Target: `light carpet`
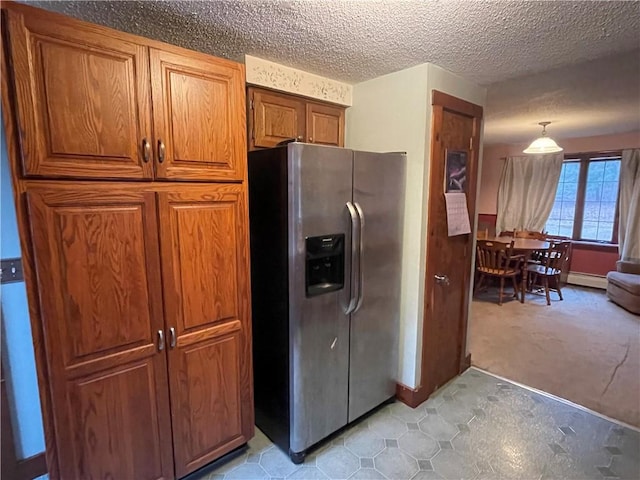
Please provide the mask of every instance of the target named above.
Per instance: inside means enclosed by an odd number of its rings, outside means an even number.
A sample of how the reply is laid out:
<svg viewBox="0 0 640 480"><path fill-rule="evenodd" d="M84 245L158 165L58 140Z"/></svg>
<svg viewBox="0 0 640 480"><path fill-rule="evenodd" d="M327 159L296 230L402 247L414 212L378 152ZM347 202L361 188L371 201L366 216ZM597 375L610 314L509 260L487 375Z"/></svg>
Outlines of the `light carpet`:
<svg viewBox="0 0 640 480"><path fill-rule="evenodd" d="M607 416L640 428L640 316L636 316L609 301L601 290L569 286L563 289L564 301L559 301L557 295L552 291L552 305L547 307L544 295L527 294L524 305L514 299L509 300L510 293L505 292L506 302L501 306L497 305L497 290L492 288L477 295L472 304L469 331L469 348L473 365L523 384L554 394Z"/></svg>

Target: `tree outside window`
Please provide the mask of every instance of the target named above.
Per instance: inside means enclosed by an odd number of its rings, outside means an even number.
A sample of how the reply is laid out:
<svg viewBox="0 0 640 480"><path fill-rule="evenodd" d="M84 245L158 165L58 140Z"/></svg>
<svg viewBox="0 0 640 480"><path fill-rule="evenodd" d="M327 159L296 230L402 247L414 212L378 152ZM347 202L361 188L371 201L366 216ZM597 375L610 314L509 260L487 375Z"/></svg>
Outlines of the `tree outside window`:
<svg viewBox="0 0 640 480"><path fill-rule="evenodd" d="M545 228L549 234L563 236L576 240L612 243L617 243L617 207L621 152L608 152L565 155L564 161L553 207Z"/></svg>

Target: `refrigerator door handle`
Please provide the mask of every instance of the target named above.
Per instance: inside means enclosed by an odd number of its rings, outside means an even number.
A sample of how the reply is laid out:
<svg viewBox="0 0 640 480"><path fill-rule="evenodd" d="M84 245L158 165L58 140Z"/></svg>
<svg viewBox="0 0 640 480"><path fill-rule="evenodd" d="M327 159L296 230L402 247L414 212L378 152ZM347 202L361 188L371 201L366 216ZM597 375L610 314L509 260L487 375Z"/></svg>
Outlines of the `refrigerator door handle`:
<svg viewBox="0 0 640 480"><path fill-rule="evenodd" d="M358 281L357 272L359 269L359 264L357 269L356 265L358 261L358 244L356 241L359 231L359 225L358 214L352 202L349 201L345 204L351 218L351 267L350 271L351 279L350 277L351 289L349 303L345 311L345 314L350 314L355 310L357 301L357 292L359 287L356 285L357 279Z"/></svg>
<svg viewBox="0 0 640 480"><path fill-rule="evenodd" d="M362 304L363 300L363 294L364 278L362 268L362 258L364 246L364 235L365 219L363 210L359 203L353 202L359 218L358 250L358 268L357 272L358 280L357 284L358 288L358 297L356 306L354 312L358 311Z"/></svg>

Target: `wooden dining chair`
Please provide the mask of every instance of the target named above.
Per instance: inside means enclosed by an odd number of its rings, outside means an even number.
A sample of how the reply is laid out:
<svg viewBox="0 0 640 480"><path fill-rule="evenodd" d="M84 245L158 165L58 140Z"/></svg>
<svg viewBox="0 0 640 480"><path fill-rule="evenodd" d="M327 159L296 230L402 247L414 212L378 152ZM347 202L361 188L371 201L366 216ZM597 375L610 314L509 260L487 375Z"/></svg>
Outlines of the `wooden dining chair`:
<svg viewBox="0 0 640 480"><path fill-rule="evenodd" d="M557 291L560 300L563 300L561 289L560 277L564 269L568 267L569 253L571 242L567 241L561 241L563 242L553 243L550 248L546 251L541 264L530 264L527 266L529 286L529 291L536 285L540 286L544 288L547 304L551 305L550 296L550 290ZM536 283L542 280L542 285Z"/></svg>
<svg viewBox="0 0 640 480"><path fill-rule="evenodd" d="M514 240L509 243L486 240L477 240L476 266L477 278L474 288L474 294L479 290L484 280L488 277L496 277L500 279L499 299L498 304L502 306L502 301L505 278L511 278L515 297L519 299L519 291L516 278L522 271L522 267L525 258L524 255L512 255ZM520 302L524 302L524 296L521 294Z"/></svg>

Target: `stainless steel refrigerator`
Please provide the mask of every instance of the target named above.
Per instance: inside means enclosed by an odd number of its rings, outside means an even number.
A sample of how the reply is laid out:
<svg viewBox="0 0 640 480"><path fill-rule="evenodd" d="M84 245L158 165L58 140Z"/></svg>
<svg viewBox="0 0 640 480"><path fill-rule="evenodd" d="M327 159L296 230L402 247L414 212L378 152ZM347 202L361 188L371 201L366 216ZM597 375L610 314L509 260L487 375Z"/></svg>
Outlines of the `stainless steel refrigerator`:
<svg viewBox="0 0 640 480"><path fill-rule="evenodd" d="M398 359L402 235L406 155L402 153L371 153L295 142L288 145L249 153L249 182L254 382L256 425L297 463L302 462L309 448L394 396Z"/></svg>

